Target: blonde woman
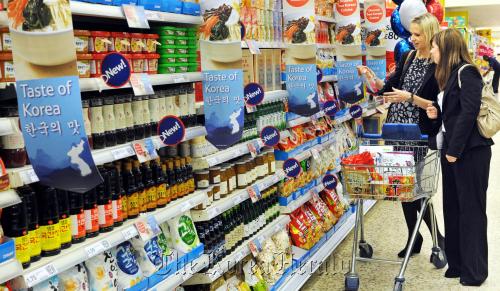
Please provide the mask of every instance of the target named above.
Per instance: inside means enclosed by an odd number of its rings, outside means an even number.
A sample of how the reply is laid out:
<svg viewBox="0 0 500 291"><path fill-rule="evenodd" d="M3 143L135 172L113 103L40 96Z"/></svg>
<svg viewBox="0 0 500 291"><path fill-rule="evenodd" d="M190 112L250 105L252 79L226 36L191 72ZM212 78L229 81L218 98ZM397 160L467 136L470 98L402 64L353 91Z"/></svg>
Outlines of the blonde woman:
<svg viewBox="0 0 500 291"><path fill-rule="evenodd" d="M431 41L432 36L439 32L439 22L432 14L427 13L413 19L410 30L411 34L411 40L416 50L405 54L397 65L395 72L390 76L385 83L380 79L376 79L379 94L383 94L386 100L392 103L385 122L390 123L419 124L422 133L430 135L429 146L435 148L435 136L438 131L429 131L432 127L431 122L427 117L425 109L428 105L437 100L439 89L437 82L434 76L435 66L430 57ZM418 212L421 208L422 201L418 200L413 202L401 203L408 230L408 237L406 247L397 254L400 258L404 257L414 228L417 222ZM422 234L418 233L411 255L419 253L423 242ZM428 208L423 218L430 231L432 228L431 213ZM437 227L438 246L444 251L444 239ZM416 153L416 162L422 161L425 153ZM368 77L375 77L375 74L365 67L369 72ZM417 168L417 175L422 171Z"/></svg>
<svg viewBox="0 0 500 291"><path fill-rule="evenodd" d="M441 157L443 192L443 206L446 240L446 251L448 259L448 269L444 275L449 278L460 278L460 284L467 286L480 286L486 279L488 275L488 255L487 232L486 197L490 167L492 140L481 136L477 126L477 117L480 111L483 83L479 70L474 66L462 35L457 29L448 29L439 33L433 37L431 53L434 61L437 65L435 75L441 92L438 97L438 105L430 105L427 110L428 117L435 120L435 125L443 134L441 149L442 153Z"/></svg>

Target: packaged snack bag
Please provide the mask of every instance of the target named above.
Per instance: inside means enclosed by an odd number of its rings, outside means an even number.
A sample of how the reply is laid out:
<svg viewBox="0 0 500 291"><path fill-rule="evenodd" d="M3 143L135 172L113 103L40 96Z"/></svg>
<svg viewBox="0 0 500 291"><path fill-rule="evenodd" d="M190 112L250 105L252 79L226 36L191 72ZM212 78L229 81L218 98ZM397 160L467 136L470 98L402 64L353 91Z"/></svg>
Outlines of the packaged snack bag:
<svg viewBox="0 0 500 291"><path fill-rule="evenodd" d="M323 231L326 232L331 229L336 222L337 220L330 211L326 205L319 197L317 194L313 194L312 197L306 204L308 207L319 221L321 221Z"/></svg>
<svg viewBox="0 0 500 291"><path fill-rule="evenodd" d="M184 253L188 253L192 251L195 247L199 245L200 243L197 232L189 212L187 212L168 221L171 236L173 241L173 245L175 249Z"/></svg>
<svg viewBox="0 0 500 291"><path fill-rule="evenodd" d="M59 291L59 278L58 276L54 276L32 287L32 290L35 291Z"/></svg>
<svg viewBox="0 0 500 291"><path fill-rule="evenodd" d="M133 251L132 244L128 241L127 241L120 244L112 249L113 254L116 258L118 269L118 278L117 282L118 286L118 290L123 290L131 287L135 285L140 282L144 278L141 270L138 263Z"/></svg>
<svg viewBox="0 0 500 291"><path fill-rule="evenodd" d="M141 270L144 276L148 277L152 275L161 269L163 263L162 260L162 254L163 252L159 245L157 236L146 242L139 238L133 238L131 241L133 247L135 251L135 254Z"/></svg>
<svg viewBox="0 0 500 291"><path fill-rule="evenodd" d="M58 275L59 276L59 290L64 291L90 291L89 281L86 268L83 264L79 264Z"/></svg>
<svg viewBox="0 0 500 291"><path fill-rule="evenodd" d="M118 268L117 263L114 255L110 251L106 251L91 258L85 262L85 268L86 266L89 281L90 289L92 291L113 290L117 290Z"/></svg>

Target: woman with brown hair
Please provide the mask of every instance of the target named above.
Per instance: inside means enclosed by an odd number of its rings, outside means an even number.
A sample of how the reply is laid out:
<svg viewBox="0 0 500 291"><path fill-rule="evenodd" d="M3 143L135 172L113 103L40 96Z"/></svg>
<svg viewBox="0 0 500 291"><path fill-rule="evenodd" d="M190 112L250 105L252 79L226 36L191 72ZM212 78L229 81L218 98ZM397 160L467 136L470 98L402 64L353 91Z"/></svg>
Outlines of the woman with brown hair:
<svg viewBox="0 0 500 291"><path fill-rule="evenodd" d="M487 232L486 197L493 141L480 135L477 124L477 118L480 110L483 84L479 70L474 66L462 35L457 29L447 29L433 36L431 54L436 65L436 71L435 75L441 92L438 97L438 105L434 104L427 107L427 114L429 118L434 120L435 128L439 128L442 133L441 143L441 157L443 192L443 207L445 227L445 238L446 252L449 266L444 276L451 278L460 278L460 284L467 286L480 286L486 279L488 275L488 255Z"/></svg>

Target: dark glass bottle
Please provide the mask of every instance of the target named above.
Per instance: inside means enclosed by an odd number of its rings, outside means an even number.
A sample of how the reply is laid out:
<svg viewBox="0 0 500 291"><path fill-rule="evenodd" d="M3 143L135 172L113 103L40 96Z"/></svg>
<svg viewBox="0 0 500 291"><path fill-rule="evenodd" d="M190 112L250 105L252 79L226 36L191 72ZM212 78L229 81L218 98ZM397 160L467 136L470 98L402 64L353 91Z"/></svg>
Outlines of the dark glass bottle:
<svg viewBox="0 0 500 291"><path fill-rule="evenodd" d="M127 142L127 128L125 111L124 107L125 97L123 96L115 96L114 99L114 104L113 108L114 108L115 121L116 131L115 129L116 140L117 144L122 144L126 142Z"/></svg>
<svg viewBox="0 0 500 291"><path fill-rule="evenodd" d="M135 180L134 176L132 172L132 160L127 160L124 165L122 172L123 184L127 197L127 215L129 219L138 217L140 211L139 202L139 194L137 188L135 184Z"/></svg>
<svg viewBox="0 0 500 291"><path fill-rule="evenodd" d="M89 147L93 150L93 145L92 134L90 117L89 108L89 104L91 102L87 99L82 99L83 117L85 132L89 143Z"/></svg>
<svg viewBox="0 0 500 291"><path fill-rule="evenodd" d="M110 188L109 190L111 194L112 204L112 209L114 225L116 227L122 225L124 220L125 220L124 216L123 201L123 196L125 196L122 184L122 179L119 172L118 168L113 165L108 166L108 171L110 179Z"/></svg>
<svg viewBox="0 0 500 291"><path fill-rule="evenodd" d="M110 176L108 171L101 167L99 167L100 173L104 180L104 182L98 185L96 189L98 199L97 199L99 219L99 231L102 233L108 232L112 230L114 223L113 214L111 186L111 181Z"/></svg>
<svg viewBox="0 0 500 291"><path fill-rule="evenodd" d="M23 202L26 206L26 210L28 227L29 244L30 260L32 262L38 261L41 257L41 234L38 221L39 221L39 212L37 199L35 191L31 187L27 186L23 186L17 189Z"/></svg>
<svg viewBox="0 0 500 291"><path fill-rule="evenodd" d="M86 237L85 213L84 210L84 194L73 192L68 193L69 198L70 216L71 221L72 243L74 244L79 243L85 241Z"/></svg>
<svg viewBox="0 0 500 291"><path fill-rule="evenodd" d="M150 162L146 162L142 164L141 169L143 179L143 183L145 188L147 200L147 211L149 212L154 211L157 207L157 199L158 201L157 194L156 183L153 179L153 172L150 166Z"/></svg>
<svg viewBox="0 0 500 291"><path fill-rule="evenodd" d="M134 116L132 106L132 95L125 95L121 98L123 98L123 106L125 115L126 133L126 138L127 142L130 142L135 140L135 135Z"/></svg>
<svg viewBox="0 0 500 291"><path fill-rule="evenodd" d="M104 124L105 133L106 147L110 147L117 144L116 133L116 124L114 110L114 97L109 96L104 98L103 112Z"/></svg>
<svg viewBox="0 0 500 291"><path fill-rule="evenodd" d="M173 160L169 159L168 161L167 159L167 170L168 184L170 188L170 201L177 199L178 195L178 189L176 173L175 173L173 165Z"/></svg>
<svg viewBox="0 0 500 291"><path fill-rule="evenodd" d="M97 236L99 233L99 218L97 202L96 189L94 188L84 193L84 205L85 219L86 237L89 238Z"/></svg>
<svg viewBox="0 0 500 291"><path fill-rule="evenodd" d="M177 194L176 198L180 198L184 196L184 179L181 167L180 159L175 159L174 162L174 171L176 179L177 190Z"/></svg>
<svg viewBox="0 0 500 291"><path fill-rule="evenodd" d="M157 207L160 208L165 207L168 202L166 193L167 189L167 185L166 185L164 173L159 163L160 163L160 159L158 158L152 161L151 160L151 164L152 178L155 184L156 189L157 203Z"/></svg>
<svg viewBox="0 0 500 291"><path fill-rule="evenodd" d="M60 229L57 193L55 189L50 187L48 187L39 192L38 201L40 208L40 218L39 222L41 231L42 243L41 241L42 251L42 257L53 256L59 254L61 249Z"/></svg>
<svg viewBox="0 0 500 291"><path fill-rule="evenodd" d="M15 246L15 250L16 259L22 264L23 268L28 268L31 262L30 256L28 228L28 222L26 205L22 200L22 202L12 206L3 209L1 218L1 222L3 229L5 235L9 237L13 238Z"/></svg>
<svg viewBox="0 0 500 291"><path fill-rule="evenodd" d="M151 137L153 132L152 129L151 116L149 108L149 96L145 95L147 96L142 96L143 123L144 127L145 137Z"/></svg>
<svg viewBox="0 0 500 291"><path fill-rule="evenodd" d="M55 191L57 192L59 217L60 229L60 233L61 249L65 249L70 247L72 242L71 227L71 222L69 208L69 201L68 192L64 190L58 189Z"/></svg>
<svg viewBox="0 0 500 291"><path fill-rule="evenodd" d="M143 174L140 169L140 163L138 160L134 160L133 163L133 171L135 183L137 189L138 195L138 201L139 205L140 213L146 213L147 211L147 196L145 187L143 181Z"/></svg>
<svg viewBox="0 0 500 291"><path fill-rule="evenodd" d="M134 139L137 140L144 139L145 135L145 132L143 116L144 116L143 109L142 97L140 96L135 96L133 97L132 106L132 110L134 122Z"/></svg>
<svg viewBox="0 0 500 291"><path fill-rule="evenodd" d="M92 131L93 149L103 149L106 145L106 140L104 127L103 106L103 102L102 98L92 98L90 102L90 106L91 126Z"/></svg>

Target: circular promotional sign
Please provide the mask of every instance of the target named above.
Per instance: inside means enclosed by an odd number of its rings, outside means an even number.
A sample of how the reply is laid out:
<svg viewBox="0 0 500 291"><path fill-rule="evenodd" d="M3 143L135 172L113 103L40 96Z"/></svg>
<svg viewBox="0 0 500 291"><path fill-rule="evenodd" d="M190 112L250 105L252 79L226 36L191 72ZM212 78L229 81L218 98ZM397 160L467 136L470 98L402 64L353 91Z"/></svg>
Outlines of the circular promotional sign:
<svg viewBox="0 0 500 291"><path fill-rule="evenodd" d="M165 145L170 146L176 145L181 142L184 138L186 130L184 125L182 121L178 117L171 115L165 117L159 122L158 129L158 134L160 137L160 139Z"/></svg>
<svg viewBox="0 0 500 291"><path fill-rule="evenodd" d="M129 81L131 74L131 69L129 61L120 53L109 53L103 58L101 65L101 70L102 78L107 85L111 87L118 88L124 86Z"/></svg>
<svg viewBox="0 0 500 291"><path fill-rule="evenodd" d="M363 110L361 106L357 105L352 105L349 110L350 114L354 119L361 118L362 116Z"/></svg>
<svg viewBox="0 0 500 291"><path fill-rule="evenodd" d="M301 167L300 164L297 160L293 158L288 158L283 164L283 169L285 173L286 176L290 178L294 178L298 176L299 175L301 171Z"/></svg>
<svg viewBox="0 0 500 291"><path fill-rule="evenodd" d="M328 101L326 101L323 105L323 110L327 116L332 117L334 117L336 114L338 110L338 107L337 102L330 100Z"/></svg>
<svg viewBox="0 0 500 291"><path fill-rule="evenodd" d="M247 105L256 106L260 104L264 99L264 91L262 87L262 86L256 83L250 83L245 86L244 91L244 96Z"/></svg>
<svg viewBox="0 0 500 291"><path fill-rule="evenodd" d="M317 66L317 71L316 69L317 73L317 82L320 83L323 77L323 74L321 69Z"/></svg>
<svg viewBox="0 0 500 291"><path fill-rule="evenodd" d="M267 126L262 129L262 130L260 134L260 137L265 146L273 147L274 146L278 144L280 140L280 133L278 129L272 126Z"/></svg>
<svg viewBox="0 0 500 291"><path fill-rule="evenodd" d="M325 188L329 190L335 190L337 186L337 180L335 176L330 174L323 176L322 182Z"/></svg>
<svg viewBox="0 0 500 291"><path fill-rule="evenodd" d="M353 15L357 10L358 8L358 4L357 0L340 0L336 2L336 11L340 14L345 17Z"/></svg>

